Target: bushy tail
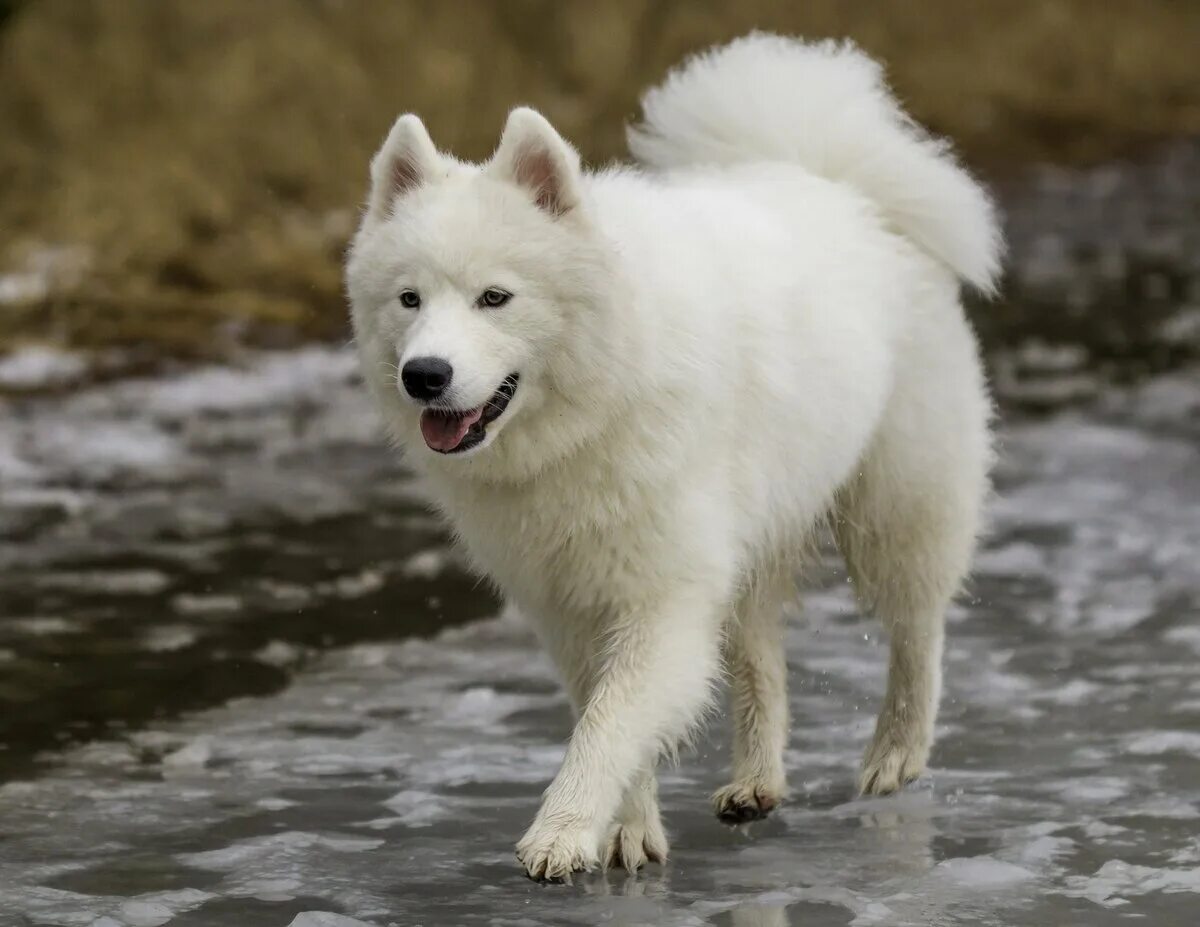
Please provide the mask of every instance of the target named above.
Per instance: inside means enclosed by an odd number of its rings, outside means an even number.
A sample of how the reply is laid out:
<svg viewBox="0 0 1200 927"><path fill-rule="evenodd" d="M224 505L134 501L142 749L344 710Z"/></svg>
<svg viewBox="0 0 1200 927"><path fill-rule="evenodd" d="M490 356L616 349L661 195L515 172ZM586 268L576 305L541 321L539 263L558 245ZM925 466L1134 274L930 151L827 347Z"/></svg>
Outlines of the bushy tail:
<svg viewBox="0 0 1200 927"><path fill-rule="evenodd" d="M629 145L635 157L649 166L661 168L767 160L796 162L817 175L849 184L876 203L891 223L904 235L978 289L989 294L995 290L1003 248L995 210L986 192L956 161L946 143L928 137L901 108L886 86L880 65L850 43L810 43L774 35L756 33L688 60L643 97L644 123L629 129Z"/></svg>

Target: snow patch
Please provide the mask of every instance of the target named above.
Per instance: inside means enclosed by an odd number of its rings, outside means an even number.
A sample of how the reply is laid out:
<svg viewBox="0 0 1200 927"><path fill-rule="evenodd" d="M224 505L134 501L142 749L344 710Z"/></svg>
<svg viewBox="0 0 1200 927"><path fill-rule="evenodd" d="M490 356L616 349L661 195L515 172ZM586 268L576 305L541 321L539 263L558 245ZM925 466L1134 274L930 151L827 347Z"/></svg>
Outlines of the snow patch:
<svg viewBox="0 0 1200 927"><path fill-rule="evenodd" d="M170 921L174 915L173 911L161 903L144 901L130 901L121 905L119 912L120 917L130 927L160 927Z"/></svg>
<svg viewBox="0 0 1200 927"><path fill-rule="evenodd" d="M1027 869L989 856L946 859L937 865L935 872L956 882L973 888L986 889L1004 888L1025 882L1036 878L1035 874Z"/></svg>
<svg viewBox="0 0 1200 927"><path fill-rule="evenodd" d="M381 804L395 812L398 817L388 820L411 827L425 827L447 816L449 812L443 799L431 792L419 790L403 790Z"/></svg>
<svg viewBox="0 0 1200 927"><path fill-rule="evenodd" d="M331 912L312 911L300 913L287 927L373 927L373 924Z"/></svg>
<svg viewBox="0 0 1200 927"><path fill-rule="evenodd" d="M1180 892L1200 893L1200 868L1178 869L1157 868L1130 864L1120 860L1108 860L1091 876L1072 876L1067 879L1068 888L1063 894L1083 897L1106 907L1116 907L1128 903L1128 898L1141 896L1153 892L1175 893Z"/></svg>
<svg viewBox="0 0 1200 927"><path fill-rule="evenodd" d="M0 389L25 390L65 385L80 380L88 370L88 365L81 356L46 347L35 346L17 350L0 358ZM0 302L5 301L0 294ZM3 278L0 278L1 290Z"/></svg>
<svg viewBox="0 0 1200 927"><path fill-rule="evenodd" d="M1177 752L1200 756L1200 732L1192 731L1158 731L1136 736L1126 741L1126 751L1136 755L1158 755L1173 752Z"/></svg>

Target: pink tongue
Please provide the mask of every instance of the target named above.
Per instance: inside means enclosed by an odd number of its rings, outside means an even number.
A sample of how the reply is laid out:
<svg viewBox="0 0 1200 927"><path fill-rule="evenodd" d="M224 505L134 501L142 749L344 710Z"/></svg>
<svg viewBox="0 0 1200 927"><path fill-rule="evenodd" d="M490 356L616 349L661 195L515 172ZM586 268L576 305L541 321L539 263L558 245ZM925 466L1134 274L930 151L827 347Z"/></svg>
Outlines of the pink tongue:
<svg viewBox="0 0 1200 927"><path fill-rule="evenodd" d="M483 410L481 407L465 412L451 415L431 410L423 411L420 418L420 426L423 437L429 447L437 451L446 452L455 449L463 440L471 426L481 418Z"/></svg>

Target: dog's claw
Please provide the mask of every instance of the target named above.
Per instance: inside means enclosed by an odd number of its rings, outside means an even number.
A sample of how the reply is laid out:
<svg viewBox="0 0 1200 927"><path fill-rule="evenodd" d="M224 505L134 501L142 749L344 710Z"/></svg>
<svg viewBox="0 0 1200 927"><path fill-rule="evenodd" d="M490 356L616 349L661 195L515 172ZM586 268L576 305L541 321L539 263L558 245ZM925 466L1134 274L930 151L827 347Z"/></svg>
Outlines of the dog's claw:
<svg viewBox="0 0 1200 927"><path fill-rule="evenodd" d="M533 827L517 847L517 857L530 880L542 883L561 883L569 881L572 875L579 872L590 871L597 862L596 856L581 833L565 829Z"/></svg>
<svg viewBox="0 0 1200 927"><path fill-rule="evenodd" d="M738 825L765 819L779 804L779 798L762 789L746 786L730 785L718 791L713 798L714 807L719 820L728 825Z"/></svg>

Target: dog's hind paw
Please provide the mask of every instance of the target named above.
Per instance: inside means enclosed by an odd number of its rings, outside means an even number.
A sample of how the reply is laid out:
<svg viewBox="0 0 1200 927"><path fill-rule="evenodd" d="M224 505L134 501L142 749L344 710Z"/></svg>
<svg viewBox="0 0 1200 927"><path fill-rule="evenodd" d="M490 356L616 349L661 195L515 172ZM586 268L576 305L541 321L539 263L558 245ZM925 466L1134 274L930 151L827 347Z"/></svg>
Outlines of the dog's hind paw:
<svg viewBox="0 0 1200 927"><path fill-rule="evenodd" d="M929 747L917 743L897 742L888 736L876 738L867 752L859 780L859 793L865 796L880 796L894 793L918 778L924 770Z"/></svg>
<svg viewBox="0 0 1200 927"><path fill-rule="evenodd" d="M665 863L669 849L668 841L660 819L656 812L653 817L620 824L610 838L605 856L605 869L621 868L633 874L648 862Z"/></svg>
<svg viewBox="0 0 1200 927"><path fill-rule="evenodd" d="M722 822L733 825L764 819L781 803L782 797L779 793L761 786L747 783L733 783L718 790L712 797L712 803L716 815Z"/></svg>

